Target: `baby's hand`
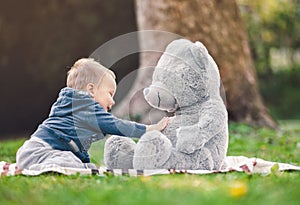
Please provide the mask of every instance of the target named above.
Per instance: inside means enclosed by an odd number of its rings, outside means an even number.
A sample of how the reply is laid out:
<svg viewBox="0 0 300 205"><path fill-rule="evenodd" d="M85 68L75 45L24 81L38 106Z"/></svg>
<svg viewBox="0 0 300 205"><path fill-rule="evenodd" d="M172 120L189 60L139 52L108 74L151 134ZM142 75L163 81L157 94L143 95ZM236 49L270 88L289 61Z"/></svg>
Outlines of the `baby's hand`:
<svg viewBox="0 0 300 205"><path fill-rule="evenodd" d="M147 127L146 131L151 131L156 130L161 131L168 125L169 121L169 117L165 117L161 119L157 124L149 125Z"/></svg>

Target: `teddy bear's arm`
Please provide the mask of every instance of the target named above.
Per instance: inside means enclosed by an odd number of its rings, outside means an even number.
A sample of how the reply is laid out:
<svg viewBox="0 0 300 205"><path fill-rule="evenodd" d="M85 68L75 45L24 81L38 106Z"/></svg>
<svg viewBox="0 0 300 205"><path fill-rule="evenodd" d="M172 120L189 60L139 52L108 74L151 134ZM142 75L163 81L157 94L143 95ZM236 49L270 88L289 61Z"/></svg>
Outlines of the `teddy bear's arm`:
<svg viewBox="0 0 300 205"><path fill-rule="evenodd" d="M181 152L188 154L194 153L197 150L203 147L206 142L208 142L208 141L222 130L227 122L227 113L221 110L216 110L212 113L213 112L207 112L203 114L205 115L201 115L201 118L197 124L191 126L187 126L181 127L177 129L177 138L176 149Z"/></svg>

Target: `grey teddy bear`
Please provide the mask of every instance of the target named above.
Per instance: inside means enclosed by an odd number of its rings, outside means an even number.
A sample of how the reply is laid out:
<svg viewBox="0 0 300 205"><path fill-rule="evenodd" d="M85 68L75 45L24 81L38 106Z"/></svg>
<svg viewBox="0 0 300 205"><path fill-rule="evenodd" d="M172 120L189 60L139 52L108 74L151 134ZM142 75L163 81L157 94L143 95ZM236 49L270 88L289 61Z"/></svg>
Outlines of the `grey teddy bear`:
<svg viewBox="0 0 300 205"><path fill-rule="evenodd" d="M220 84L220 77L217 65L203 44L199 42L194 43L185 39L179 39L170 43L159 60L157 65L154 70L152 83L149 87L144 89L144 95L147 102L153 107L165 111L175 113L168 125L162 132L156 131L146 132L136 144L131 138L116 136L112 136L106 141L104 151L104 163L111 169L136 169L140 170L147 169L162 169L219 170L224 164L228 146L228 132L227 111L219 92Z"/></svg>

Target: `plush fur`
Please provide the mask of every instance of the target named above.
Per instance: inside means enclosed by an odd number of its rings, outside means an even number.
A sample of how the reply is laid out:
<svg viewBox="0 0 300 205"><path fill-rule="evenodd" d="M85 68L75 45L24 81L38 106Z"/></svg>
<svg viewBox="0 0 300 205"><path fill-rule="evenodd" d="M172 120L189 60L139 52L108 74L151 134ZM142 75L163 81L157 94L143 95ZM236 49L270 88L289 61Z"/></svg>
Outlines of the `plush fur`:
<svg viewBox="0 0 300 205"><path fill-rule="evenodd" d="M191 169L214 170L220 169L224 162L226 156L228 144L228 132L227 111L219 92L220 84L220 78L218 68L216 64L203 44L199 42L193 43L190 40L180 39L170 43L161 57L154 71L153 76L152 84L144 90L144 94L145 98L150 105L158 109L175 113L169 124L162 132L156 131L148 132L141 137L137 144L132 142L128 143L131 139L115 136L107 140L105 147L105 156L104 161L109 168L113 168L158 169Z"/></svg>

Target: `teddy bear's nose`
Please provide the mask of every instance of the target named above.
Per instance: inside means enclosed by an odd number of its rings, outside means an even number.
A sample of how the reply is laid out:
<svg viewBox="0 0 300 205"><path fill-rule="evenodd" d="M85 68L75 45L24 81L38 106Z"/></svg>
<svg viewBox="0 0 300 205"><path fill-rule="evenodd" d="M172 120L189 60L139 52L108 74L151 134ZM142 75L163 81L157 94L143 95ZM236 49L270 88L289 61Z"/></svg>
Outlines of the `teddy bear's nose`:
<svg viewBox="0 0 300 205"><path fill-rule="evenodd" d="M149 88L145 88L143 91L144 96L145 96L149 93L150 89Z"/></svg>

